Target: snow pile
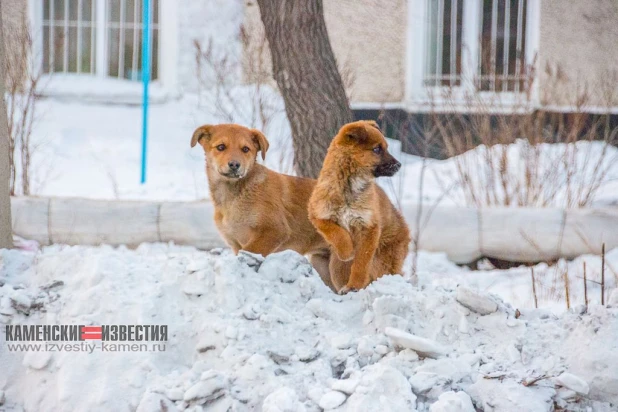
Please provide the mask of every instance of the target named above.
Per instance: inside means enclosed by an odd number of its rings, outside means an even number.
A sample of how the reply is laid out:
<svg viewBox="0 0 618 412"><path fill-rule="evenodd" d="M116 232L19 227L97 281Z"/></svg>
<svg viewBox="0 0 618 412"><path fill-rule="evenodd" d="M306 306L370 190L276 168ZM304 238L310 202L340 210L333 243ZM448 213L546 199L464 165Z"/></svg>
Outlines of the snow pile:
<svg viewBox="0 0 618 412"><path fill-rule="evenodd" d="M127 352L9 352L4 345L0 354L0 385L6 407L21 410L253 411L470 411L474 408L487 411L550 411L556 406L579 410L611 410L618 402L618 307L590 306L587 313L572 310L559 317L542 310L516 310L495 296L476 291L445 287L415 289L401 276L386 276L362 291L339 297L326 288L303 256L287 251L266 258L245 254L235 257L227 250L202 251L154 243L136 249L51 246L38 253L1 250L0 281L0 321L7 324L167 324L170 331L165 351Z"/></svg>

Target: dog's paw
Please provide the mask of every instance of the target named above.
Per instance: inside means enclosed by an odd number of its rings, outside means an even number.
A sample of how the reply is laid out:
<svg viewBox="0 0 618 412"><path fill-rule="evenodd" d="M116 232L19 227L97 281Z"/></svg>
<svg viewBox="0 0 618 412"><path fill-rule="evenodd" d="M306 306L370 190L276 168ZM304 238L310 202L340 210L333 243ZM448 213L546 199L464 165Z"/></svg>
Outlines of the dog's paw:
<svg viewBox="0 0 618 412"><path fill-rule="evenodd" d="M358 277L350 276L350 279L345 286L340 289L338 293L341 295L346 294L349 292L361 290L368 286L370 282L369 278L362 277Z"/></svg>
<svg viewBox="0 0 618 412"><path fill-rule="evenodd" d="M355 288L353 288L346 285L347 286L342 287L338 292L339 295L344 295L350 292L355 292L358 290Z"/></svg>

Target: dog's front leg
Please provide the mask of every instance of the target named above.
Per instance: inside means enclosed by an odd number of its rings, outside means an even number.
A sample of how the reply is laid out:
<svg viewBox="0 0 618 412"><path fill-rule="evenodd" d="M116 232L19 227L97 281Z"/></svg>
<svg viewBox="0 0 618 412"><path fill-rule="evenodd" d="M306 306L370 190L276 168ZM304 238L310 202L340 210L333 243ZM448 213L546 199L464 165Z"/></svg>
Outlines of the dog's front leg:
<svg viewBox="0 0 618 412"><path fill-rule="evenodd" d="M333 284L331 276L329 269L330 260L330 256L328 253L324 254L317 253L311 255L309 260L311 264L318 273L323 282L332 290L335 292L338 292Z"/></svg>
<svg viewBox="0 0 618 412"><path fill-rule="evenodd" d="M334 249L339 259L343 261L348 261L354 258L354 245L350 233L332 220L324 219L312 218L311 221L315 228Z"/></svg>
<svg viewBox="0 0 618 412"><path fill-rule="evenodd" d="M369 273L369 269L379 243L380 233L380 227L376 225L358 232L357 239L358 244L355 258L352 264L350 276L346 285L339 292L339 294L345 294L351 291L363 289L372 281Z"/></svg>
<svg viewBox="0 0 618 412"><path fill-rule="evenodd" d="M269 228L260 231L246 243L242 245L242 250L261 255L266 256L277 251L282 244L288 240L289 236L286 231Z"/></svg>

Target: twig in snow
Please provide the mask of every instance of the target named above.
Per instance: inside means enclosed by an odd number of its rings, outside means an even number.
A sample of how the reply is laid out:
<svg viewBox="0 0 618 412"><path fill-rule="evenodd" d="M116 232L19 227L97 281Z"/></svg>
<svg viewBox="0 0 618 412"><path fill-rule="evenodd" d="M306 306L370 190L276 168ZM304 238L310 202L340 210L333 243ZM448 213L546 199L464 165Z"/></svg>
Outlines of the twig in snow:
<svg viewBox="0 0 618 412"><path fill-rule="evenodd" d="M587 284L586 264L585 260L583 263L584 289L584 297L586 309L587 311L588 305Z"/></svg>
<svg viewBox="0 0 618 412"><path fill-rule="evenodd" d="M535 306L538 310L538 301L537 296L535 283L534 268L531 268L532 287L533 294Z"/></svg>
<svg viewBox="0 0 618 412"><path fill-rule="evenodd" d="M505 373L495 373L497 374L485 375L482 377L485 379L497 379L501 381L508 375Z"/></svg>
<svg viewBox="0 0 618 412"><path fill-rule="evenodd" d="M593 283L597 285L601 285L601 282L596 281L592 279L587 279L587 282ZM575 276L579 279L584 279L583 277Z"/></svg>
<svg viewBox="0 0 618 412"><path fill-rule="evenodd" d="M417 286L418 282L418 272L417 274L418 255L420 242L421 230L421 219L423 203L423 199L424 177L426 168L427 158L423 155L422 161L420 177L419 188L419 198L417 208L415 231L413 243L414 249L414 255L412 265L412 284Z"/></svg>
<svg viewBox="0 0 618 412"><path fill-rule="evenodd" d="M568 270L565 270L563 274L565 290L565 296L567 308L567 310L570 309L570 300L569 287Z"/></svg>
<svg viewBox="0 0 618 412"><path fill-rule="evenodd" d="M604 294L605 286L605 243L603 243L602 246L602 256L601 277L601 305L605 304Z"/></svg>
<svg viewBox="0 0 618 412"><path fill-rule="evenodd" d="M528 387L533 385L542 380L547 379L550 377L547 375L542 375L535 378L531 378L530 380L525 379L521 381L522 385Z"/></svg>
<svg viewBox="0 0 618 412"><path fill-rule="evenodd" d="M596 254L595 250L590 243L587 238L578 228L576 232L578 236L586 245L588 249L590 254ZM612 266L610 262L605 262L604 266L608 268L612 273L614 276L617 282L618 282L618 271Z"/></svg>
<svg viewBox="0 0 618 412"><path fill-rule="evenodd" d="M51 283L43 286L40 288L45 291L49 291L50 290L64 285L64 282L59 280L56 280Z"/></svg>

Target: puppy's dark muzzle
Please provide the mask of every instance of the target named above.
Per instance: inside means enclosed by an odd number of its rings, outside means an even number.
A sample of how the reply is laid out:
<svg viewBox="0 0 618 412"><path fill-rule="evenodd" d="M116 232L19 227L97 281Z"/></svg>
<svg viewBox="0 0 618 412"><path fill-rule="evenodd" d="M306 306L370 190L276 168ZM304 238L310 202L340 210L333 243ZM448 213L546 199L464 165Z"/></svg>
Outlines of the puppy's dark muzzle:
<svg viewBox="0 0 618 412"><path fill-rule="evenodd" d="M384 176L388 177L392 176L399 171L401 167L401 163L395 160L394 162L379 164L374 171L374 175L377 177Z"/></svg>

